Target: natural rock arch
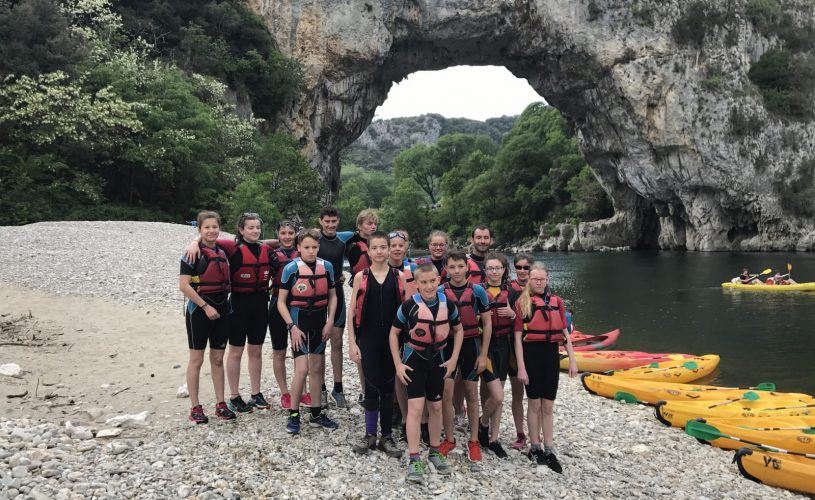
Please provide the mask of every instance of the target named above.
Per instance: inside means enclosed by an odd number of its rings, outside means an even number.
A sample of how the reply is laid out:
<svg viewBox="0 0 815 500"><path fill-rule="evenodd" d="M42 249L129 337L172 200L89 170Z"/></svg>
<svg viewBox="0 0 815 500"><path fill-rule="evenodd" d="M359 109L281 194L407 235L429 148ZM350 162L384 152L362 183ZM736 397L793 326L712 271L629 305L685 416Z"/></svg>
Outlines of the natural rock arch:
<svg viewBox="0 0 815 500"><path fill-rule="evenodd" d="M502 65L527 80L545 100L560 110L577 130L581 150L613 202L616 214L611 219L580 225L568 245L573 249L648 245L699 250L815 248L815 223L784 212L772 185L784 168L815 156L815 128L812 123L785 123L769 117L746 75L750 65L771 45L744 20L735 19L739 29L727 33L713 30L698 49L677 44L672 33L690 1L642 0L635 2L603 0L249 0L250 7L263 16L281 52L302 61L307 75L307 92L289 109L284 126L299 139L309 160L336 194L339 176L338 152L364 132L393 83L416 71L441 69L455 65ZM764 129L752 135L733 137L730 120L734 108L766 121ZM713 90L703 84L713 62L722 73L722 87ZM781 136L795 136L796 149L781 147Z"/></svg>

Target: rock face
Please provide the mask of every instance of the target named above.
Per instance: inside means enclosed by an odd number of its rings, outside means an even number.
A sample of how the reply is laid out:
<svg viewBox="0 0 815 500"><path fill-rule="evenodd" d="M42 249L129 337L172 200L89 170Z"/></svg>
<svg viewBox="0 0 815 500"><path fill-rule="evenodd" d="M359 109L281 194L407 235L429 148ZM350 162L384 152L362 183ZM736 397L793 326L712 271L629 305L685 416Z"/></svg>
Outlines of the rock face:
<svg viewBox="0 0 815 500"><path fill-rule="evenodd" d="M736 2L726 30L711 26L699 47L678 44L673 32L692 2L677 0L641 0L633 3L604 0L307 0L248 0L251 7L264 18L281 51L302 61L307 72L307 91L288 111L286 127L300 140L309 159L336 194L339 180L338 152L360 135L372 120L376 107L383 103L392 84L419 70L436 70L455 65L502 65L526 80L576 128L583 153L614 204L616 215L610 220L580 225L568 247L589 250L601 247L640 246L698 250L815 250L815 221L783 210L779 180L815 155L815 123L789 122L770 116L746 75L752 63L779 42L762 37L745 18L743 2ZM811 3L786 1L783 5L800 20L813 19ZM748 117L761 125L746 131L736 131L734 116Z"/></svg>

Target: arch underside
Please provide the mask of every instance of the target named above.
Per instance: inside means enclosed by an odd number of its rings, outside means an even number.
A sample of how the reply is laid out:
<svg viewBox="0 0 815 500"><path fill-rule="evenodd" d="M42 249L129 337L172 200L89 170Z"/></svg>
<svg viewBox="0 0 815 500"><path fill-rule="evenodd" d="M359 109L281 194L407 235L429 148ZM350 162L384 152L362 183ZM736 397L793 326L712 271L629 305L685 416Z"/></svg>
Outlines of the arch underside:
<svg viewBox="0 0 815 500"><path fill-rule="evenodd" d="M815 129L811 123L782 124L771 121L755 93L715 92L702 85L709 59L729 72L733 86L749 85L746 74L757 47L755 36L741 36L736 46L706 46L704 53L677 44L670 33L686 1L653 2L654 14L646 24L623 2L591 2L601 9L599 16L580 1L537 1L301 0L251 0L250 5L265 18L281 52L300 60L306 69L307 87L303 97L291 105L284 126L300 140L312 165L320 172L334 195L339 190L339 152L363 133L394 83L419 70L437 70L456 65L500 65L527 81L548 103L558 108L577 132L580 148L615 207L613 218L580 225L566 248L589 250L623 246L702 250L815 249L815 225L783 212L777 196L766 195L783 166L815 151ZM730 131L729 114L736 107L767 118L768 126L757 136L734 138ZM794 152L775 147L769 167L755 168L756 155L766 155L783 131L798 133L800 149Z"/></svg>

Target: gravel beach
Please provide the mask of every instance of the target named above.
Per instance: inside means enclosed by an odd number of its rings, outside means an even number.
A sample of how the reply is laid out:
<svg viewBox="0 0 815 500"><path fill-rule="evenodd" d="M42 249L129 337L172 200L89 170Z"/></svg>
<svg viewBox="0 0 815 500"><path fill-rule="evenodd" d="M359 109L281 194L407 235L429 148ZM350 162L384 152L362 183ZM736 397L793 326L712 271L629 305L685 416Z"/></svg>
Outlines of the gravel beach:
<svg viewBox="0 0 815 500"><path fill-rule="evenodd" d="M680 431L664 427L654 417L651 407L628 405L588 395L577 380L562 375L556 408L555 443L565 472L561 475L535 465L508 445L514 436L507 386L502 438L511 460L500 461L486 451L481 471L470 471L461 445L467 437L458 436L459 448L451 453L454 475L445 477L431 471L424 486L405 484L405 462L377 452L361 457L354 454L348 444L363 432L362 408L328 409L341 427L332 433L306 427L297 438L284 433L285 418L271 371L271 346L264 355L263 389L274 408L240 416L236 422L210 421L208 425L194 426L187 421L188 401L175 395L184 382L187 353L178 276L180 252L196 233L190 226L140 222L48 222L19 227L0 227L0 364L17 363L23 372L14 377L0 375L0 498L295 498L657 498L804 498L786 491L757 484L741 477L732 461L733 453L705 446ZM356 368L346 356L344 369L346 393L353 398L360 392ZM205 362L201 398L211 418L214 403L208 368ZM243 393L249 388L245 370L241 380Z"/></svg>

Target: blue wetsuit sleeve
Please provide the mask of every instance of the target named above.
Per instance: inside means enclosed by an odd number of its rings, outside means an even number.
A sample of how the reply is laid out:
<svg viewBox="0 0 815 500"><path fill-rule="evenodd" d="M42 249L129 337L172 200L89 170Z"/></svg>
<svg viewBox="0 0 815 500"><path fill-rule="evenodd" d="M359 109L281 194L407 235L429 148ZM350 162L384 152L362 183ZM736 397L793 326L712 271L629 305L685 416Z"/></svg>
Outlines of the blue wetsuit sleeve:
<svg viewBox="0 0 815 500"><path fill-rule="evenodd" d="M354 234L354 232L350 231L341 231L343 232L338 232L336 233L337 237L338 238L344 243L348 241Z"/></svg>
<svg viewBox="0 0 815 500"><path fill-rule="evenodd" d="M290 291L293 284L295 280L297 269L297 263L292 261L286 265L281 276L281 288L285 289Z"/></svg>
<svg viewBox="0 0 815 500"><path fill-rule="evenodd" d="M185 255L180 258L180 275L188 275L193 276L195 273L193 266L189 262Z"/></svg>
<svg viewBox="0 0 815 500"><path fill-rule="evenodd" d="M474 291L474 297L478 303L477 310L478 313L484 313L490 310L490 301L487 290L480 286L473 287Z"/></svg>
<svg viewBox="0 0 815 500"><path fill-rule="evenodd" d="M324 261L326 272L328 276L328 288L331 289L335 288L334 273L334 269L332 264L328 261Z"/></svg>
<svg viewBox="0 0 815 500"><path fill-rule="evenodd" d="M409 317L408 308L415 304L412 299L408 299L397 309L397 313L395 317L394 316L393 326L403 330L407 328L409 322L408 315Z"/></svg>

